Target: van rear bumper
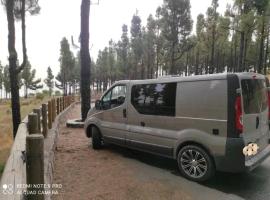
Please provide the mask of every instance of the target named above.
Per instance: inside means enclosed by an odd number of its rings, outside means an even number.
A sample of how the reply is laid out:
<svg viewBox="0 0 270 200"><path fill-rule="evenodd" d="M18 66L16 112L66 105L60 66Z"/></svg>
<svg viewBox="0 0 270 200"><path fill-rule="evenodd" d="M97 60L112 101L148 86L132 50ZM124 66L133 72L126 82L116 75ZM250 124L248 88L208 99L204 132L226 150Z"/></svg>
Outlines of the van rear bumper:
<svg viewBox="0 0 270 200"><path fill-rule="evenodd" d="M252 171L254 169L264 161L270 154L270 145L268 145L264 150L260 152L256 155L250 159L246 161L245 162L245 167L247 171Z"/></svg>
<svg viewBox="0 0 270 200"><path fill-rule="evenodd" d="M224 156L220 156L214 157L216 166L216 169L219 171L237 173L247 171L251 171L254 169L264 161L270 154L270 144L262 151L258 153L258 154L247 160L246 160L244 155L243 154L244 143L242 138L228 138L226 144L226 149L225 154Z"/></svg>
<svg viewBox="0 0 270 200"><path fill-rule="evenodd" d="M227 138L226 142L225 155L219 156L214 156L216 167L217 170L219 171L236 173L237 172L241 172L245 171L245 157L242 152L244 147L244 142L242 138Z"/></svg>

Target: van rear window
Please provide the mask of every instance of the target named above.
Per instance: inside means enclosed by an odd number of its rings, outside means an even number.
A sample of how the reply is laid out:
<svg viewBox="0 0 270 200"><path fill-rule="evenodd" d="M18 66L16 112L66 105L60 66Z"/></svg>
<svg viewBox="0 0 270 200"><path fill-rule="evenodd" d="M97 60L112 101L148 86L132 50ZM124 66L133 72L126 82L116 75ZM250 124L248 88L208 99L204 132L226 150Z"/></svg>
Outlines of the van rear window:
<svg viewBox="0 0 270 200"><path fill-rule="evenodd" d="M241 81L242 92L243 100L244 111L246 114L250 114L259 113L265 110L267 107L268 102L266 85L265 80L257 79L246 79Z"/></svg>

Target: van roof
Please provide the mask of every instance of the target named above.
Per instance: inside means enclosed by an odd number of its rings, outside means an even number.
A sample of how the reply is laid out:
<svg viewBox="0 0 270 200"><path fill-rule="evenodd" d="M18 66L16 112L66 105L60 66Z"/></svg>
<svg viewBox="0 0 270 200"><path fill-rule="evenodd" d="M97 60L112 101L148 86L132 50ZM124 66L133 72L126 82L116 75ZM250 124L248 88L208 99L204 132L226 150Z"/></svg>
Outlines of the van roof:
<svg viewBox="0 0 270 200"><path fill-rule="evenodd" d="M249 72L244 72L240 73L225 73L213 74L201 75L182 77L184 76L174 76L176 75L169 76L165 76L159 77L156 79L135 80L124 80L118 81L114 84L124 83L122 84L129 82L129 83L138 84L148 83L167 82L177 82L184 81L182 82L195 81L214 80L222 80L227 79L227 76L232 74L236 75L242 79L245 78L251 78L255 76L257 77L255 78L264 79L265 77L265 76L260 74Z"/></svg>

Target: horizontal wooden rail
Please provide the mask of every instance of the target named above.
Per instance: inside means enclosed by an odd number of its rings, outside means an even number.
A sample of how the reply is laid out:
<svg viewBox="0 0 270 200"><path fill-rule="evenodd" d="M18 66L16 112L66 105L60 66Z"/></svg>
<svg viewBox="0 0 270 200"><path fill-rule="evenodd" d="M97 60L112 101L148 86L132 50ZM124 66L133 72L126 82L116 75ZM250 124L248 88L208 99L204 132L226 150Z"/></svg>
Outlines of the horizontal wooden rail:
<svg viewBox="0 0 270 200"><path fill-rule="evenodd" d="M47 161L48 157L50 157L51 152L55 146L54 144L49 144L55 142L49 134L58 134L58 127L55 123L59 123L59 118L71 107L70 105L75 102L75 97L66 96L62 97L55 98L49 101L48 104L43 104L42 108L34 109L32 113L27 116L20 124L13 144L0 181L0 199L11 200L18 200L25 199L22 188L17 187L27 184L26 178L27 176L26 171L26 138L31 134L38 134L42 133L44 137L44 152L45 158L44 165L45 173L53 161ZM3 185L7 186L9 188L3 192L1 191ZM50 125L50 120L54 120L56 122L51 121ZM51 128L47 126L51 125ZM55 135L54 138L58 138ZM12 186L12 192L10 188L11 188ZM49 130L52 128L53 130Z"/></svg>

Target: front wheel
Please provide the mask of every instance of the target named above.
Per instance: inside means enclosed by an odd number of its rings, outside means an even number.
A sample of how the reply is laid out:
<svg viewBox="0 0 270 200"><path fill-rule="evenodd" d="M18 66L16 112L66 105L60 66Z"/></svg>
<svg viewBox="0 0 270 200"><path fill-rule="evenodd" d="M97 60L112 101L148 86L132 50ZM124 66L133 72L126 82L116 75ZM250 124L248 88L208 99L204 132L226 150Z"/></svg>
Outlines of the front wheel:
<svg viewBox="0 0 270 200"><path fill-rule="evenodd" d="M189 179L193 181L200 182L205 181L209 179L214 175L215 171L215 167L211 157L208 154L205 150L198 146L192 145L188 145L186 146L185 146L179 151L177 160L179 169L182 175Z"/></svg>
<svg viewBox="0 0 270 200"><path fill-rule="evenodd" d="M99 131L96 127L92 127L92 148L96 150L99 149L103 148L102 147L102 137Z"/></svg>

